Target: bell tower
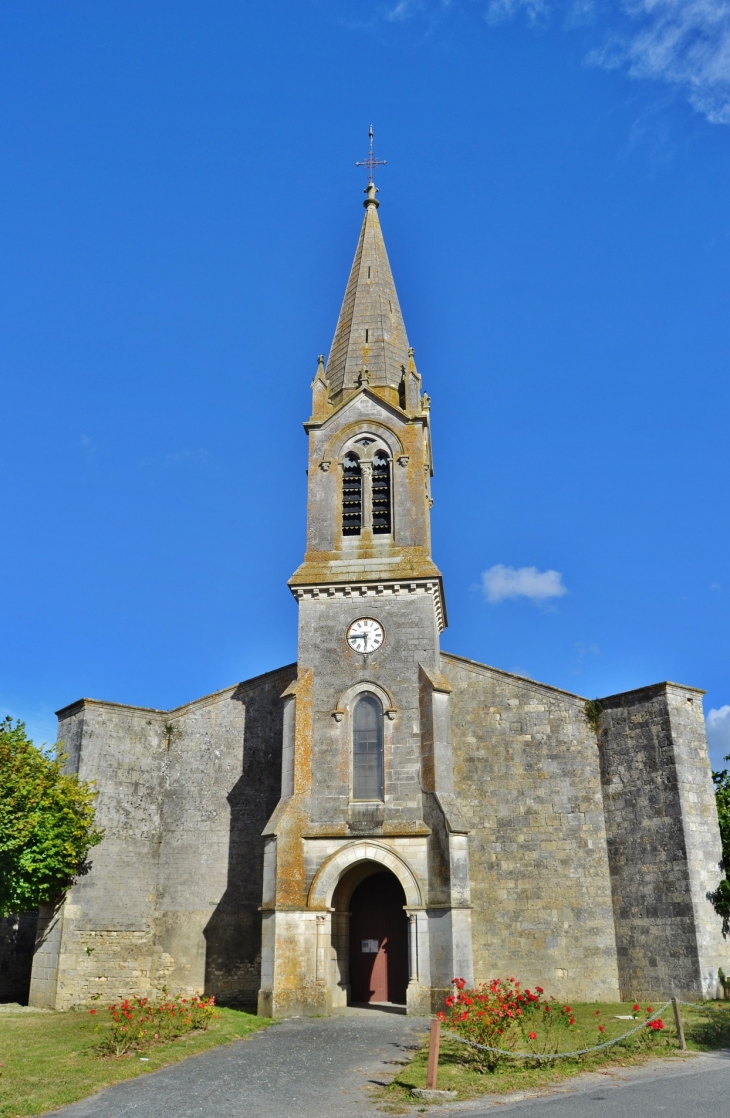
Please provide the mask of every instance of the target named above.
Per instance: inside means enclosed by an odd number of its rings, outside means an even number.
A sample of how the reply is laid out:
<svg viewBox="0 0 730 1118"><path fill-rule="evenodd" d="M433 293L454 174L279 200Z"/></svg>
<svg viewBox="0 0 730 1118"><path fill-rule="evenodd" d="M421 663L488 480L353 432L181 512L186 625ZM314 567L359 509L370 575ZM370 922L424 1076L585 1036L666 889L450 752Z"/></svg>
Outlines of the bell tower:
<svg viewBox="0 0 730 1118"><path fill-rule="evenodd" d="M304 560L288 582L299 608L297 680L285 691L281 799L266 828L260 1012L270 1015L320 1013L355 1001L407 1003L409 1012L428 1013L441 1002L454 975L472 978L468 836L453 791L448 684L440 673L439 636L447 623L441 574L431 558L430 523L432 461L429 406L408 340L378 218L377 190L371 178L366 191L365 214L329 357L320 357L312 386L312 415L305 425L309 443L307 540Z"/></svg>

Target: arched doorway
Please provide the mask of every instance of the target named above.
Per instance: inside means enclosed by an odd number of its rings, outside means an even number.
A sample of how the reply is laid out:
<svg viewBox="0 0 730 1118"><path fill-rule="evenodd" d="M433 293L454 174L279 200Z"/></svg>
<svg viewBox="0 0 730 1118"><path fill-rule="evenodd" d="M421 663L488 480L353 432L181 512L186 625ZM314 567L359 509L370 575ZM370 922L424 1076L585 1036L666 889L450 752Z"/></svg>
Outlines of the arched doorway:
<svg viewBox="0 0 730 1118"><path fill-rule="evenodd" d="M405 1005L408 980L408 918L404 910L406 899L402 886L393 873L378 868L379 872L372 873L356 886L350 899L349 944L350 1003L389 1003Z"/></svg>
<svg viewBox="0 0 730 1118"><path fill-rule="evenodd" d="M363 991L360 978L362 966L367 978L372 978L373 956L381 954L387 961L388 1001L409 1006L413 996L426 989L419 985L419 942L418 923L425 915L418 877L408 863L391 849L368 838L345 845L330 856L320 867L310 887L309 904L312 909L322 912L322 965L326 971L333 1007L343 1007L364 996L364 1001L375 1001L376 992L370 984ZM355 899L356 890L369 879L378 877L382 886L376 882ZM380 927L362 929L361 919L381 919ZM329 963L325 958L325 924L330 924ZM377 940L377 952L372 950L372 944L363 952L363 940ZM370 972L360 957L369 954ZM353 992L351 973L353 969L358 975ZM415 1012L421 1012L421 1002L414 1001ZM329 922L323 913L328 911L331 915ZM353 910L357 914L351 928ZM360 958L355 959L356 945Z"/></svg>

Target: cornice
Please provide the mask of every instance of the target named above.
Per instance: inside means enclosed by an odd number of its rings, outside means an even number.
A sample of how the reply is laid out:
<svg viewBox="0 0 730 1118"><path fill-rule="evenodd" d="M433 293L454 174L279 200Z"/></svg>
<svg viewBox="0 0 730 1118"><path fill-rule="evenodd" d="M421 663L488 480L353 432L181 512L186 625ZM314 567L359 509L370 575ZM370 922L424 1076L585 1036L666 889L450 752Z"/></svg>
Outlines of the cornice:
<svg viewBox="0 0 730 1118"><path fill-rule="evenodd" d="M343 598L355 600L395 598L426 594L432 597L440 633L447 627L446 611L441 578L438 578L417 578L406 581L358 581L347 584L331 582L289 585L293 596L300 602L306 600L324 601L337 598Z"/></svg>

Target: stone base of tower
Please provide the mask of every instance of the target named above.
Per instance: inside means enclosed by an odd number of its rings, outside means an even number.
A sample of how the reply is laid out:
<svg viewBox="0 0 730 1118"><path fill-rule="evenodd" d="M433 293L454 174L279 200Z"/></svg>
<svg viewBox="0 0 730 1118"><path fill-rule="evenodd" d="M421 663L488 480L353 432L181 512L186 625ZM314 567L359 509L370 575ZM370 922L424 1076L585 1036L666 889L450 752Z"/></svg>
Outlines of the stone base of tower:
<svg viewBox="0 0 730 1118"><path fill-rule="evenodd" d="M331 939L330 914L304 909L294 910L280 909L262 913L262 977L258 1000L258 1013L263 1016L278 1017L328 1014L332 1006L332 992L326 976L326 961L329 951L324 944Z"/></svg>
<svg viewBox="0 0 730 1118"><path fill-rule="evenodd" d="M430 971L431 977L429 1013L443 1011L445 998L453 993L453 978L463 978L470 988L474 983L472 953L471 906L458 907L445 907L429 910Z"/></svg>
<svg viewBox="0 0 730 1118"><path fill-rule="evenodd" d="M423 904L428 891L428 835L419 832L410 835L351 838L336 836L304 837L302 847L311 883L303 907L270 901L262 907L261 985L258 1002L258 1013L271 1017L323 1014L360 1003L402 1005L409 1014L426 1015L441 1007L455 976L473 982L470 903L462 897L439 904ZM271 835L267 848L267 867L273 885L279 859L279 838ZM458 836L453 836L457 850L451 852L451 862L456 865L462 852ZM447 891L440 879L432 888ZM462 875L468 884L468 862Z"/></svg>
<svg viewBox="0 0 730 1118"><path fill-rule="evenodd" d="M299 1015L325 1015L353 1004L348 961L350 950L347 922L350 913L304 909L278 909L263 913L262 938L262 983L258 998L258 1015L276 1018ZM422 908L408 911L408 932L409 978L405 993L405 1008L408 1015L428 1015L443 1008L445 998L452 992L452 977L463 977L472 982L470 909L440 908L431 911Z"/></svg>

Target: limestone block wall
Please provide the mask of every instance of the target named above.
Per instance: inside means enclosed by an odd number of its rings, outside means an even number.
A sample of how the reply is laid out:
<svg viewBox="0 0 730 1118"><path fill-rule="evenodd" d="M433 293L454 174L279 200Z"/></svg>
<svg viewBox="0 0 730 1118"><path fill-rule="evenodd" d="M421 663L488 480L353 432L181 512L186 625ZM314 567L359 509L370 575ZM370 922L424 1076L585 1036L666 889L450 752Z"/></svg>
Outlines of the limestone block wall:
<svg viewBox="0 0 730 1118"><path fill-rule="evenodd" d="M59 908L41 908L29 1004L60 1009L84 1001L93 993L147 992L151 985L164 982L166 962L160 950L154 951L153 926L160 830L160 814L164 742L162 712L82 700L59 712L59 747L69 755L69 768L84 780L95 781L98 790L97 817L107 836L91 853L92 871L76 883Z"/></svg>
<svg viewBox="0 0 730 1118"><path fill-rule="evenodd" d="M59 735L71 769L97 784L97 819L107 834L92 854L92 870L75 884L59 908L41 911L31 987L30 1004L64 1008L100 995L103 999L158 992L163 985L180 990L205 990L229 1001L255 1001L260 955L260 925L254 903L260 903L263 852L261 831L279 796L281 737L281 693L296 672L294 667L279 670L169 712L84 700L59 712Z"/></svg>
<svg viewBox="0 0 730 1118"><path fill-rule="evenodd" d="M448 654L441 654L441 670L452 688L451 705L455 792L461 813L468 825L472 892L472 927L475 981L513 975L529 985L540 984L560 998L579 1000L617 999L619 985L597 739L586 719L584 699Z"/></svg>
<svg viewBox="0 0 730 1118"><path fill-rule="evenodd" d="M385 833L417 827L422 817L420 783L419 662L434 668L437 656L438 630L432 595L424 590L385 595L366 587L364 595L359 587L349 596L303 597L299 604L300 669L313 669L313 705L311 823L339 824L343 830L347 821L353 834L358 830L358 820L350 809L351 760L352 744L348 696L361 687L373 685L383 689L382 698L387 709L391 695L395 710L395 720L385 719L385 803L383 819L365 818L360 829ZM362 616L375 618L383 627L387 636L381 647L366 660L348 646L345 637L350 622ZM341 721L333 719L333 711L344 701Z"/></svg>
<svg viewBox="0 0 730 1118"><path fill-rule="evenodd" d="M255 1005L260 983L261 941L261 906L263 871L263 829L280 797L283 706L280 696L297 673L294 665L238 685L221 701L190 704L172 724L179 729L162 813L163 825L157 907L157 940L177 963L171 977L176 985L204 989L227 1003Z"/></svg>
<svg viewBox="0 0 730 1118"><path fill-rule="evenodd" d="M666 683L603 699L599 738L609 857L614 887L614 909L622 996L641 998L674 993L687 997L717 995L717 967L728 969L730 952L707 894L718 886L721 849L702 710L701 691Z"/></svg>

